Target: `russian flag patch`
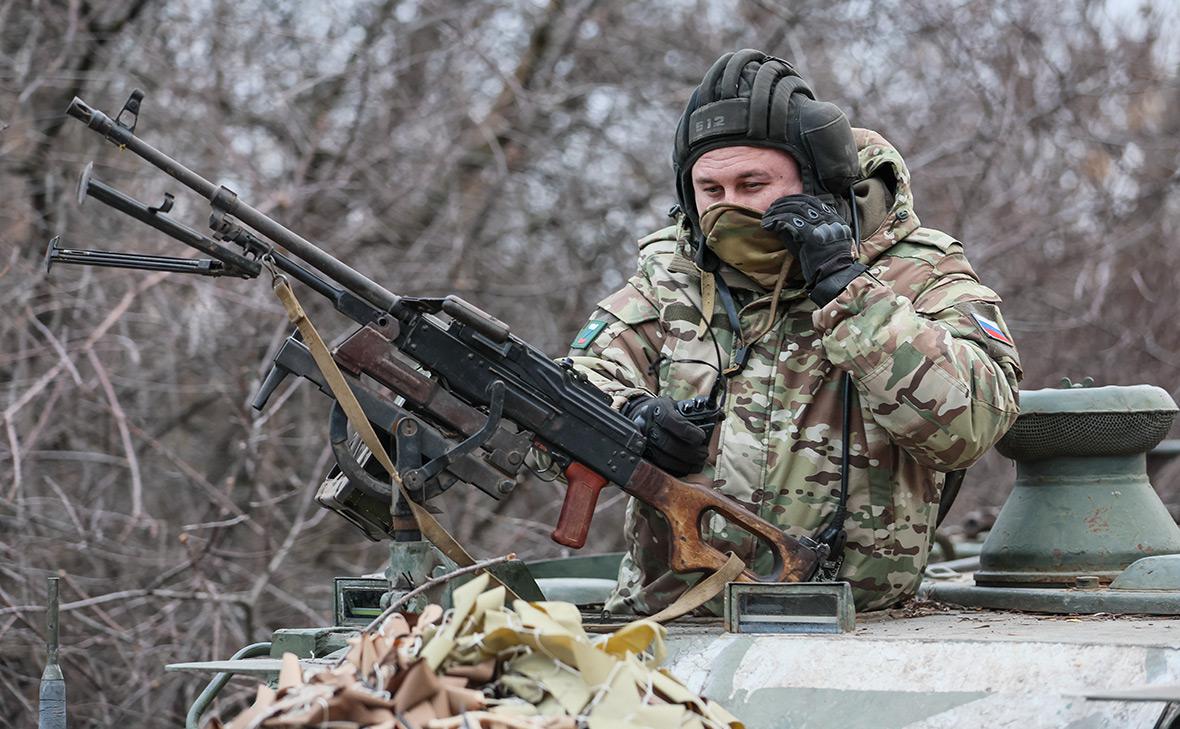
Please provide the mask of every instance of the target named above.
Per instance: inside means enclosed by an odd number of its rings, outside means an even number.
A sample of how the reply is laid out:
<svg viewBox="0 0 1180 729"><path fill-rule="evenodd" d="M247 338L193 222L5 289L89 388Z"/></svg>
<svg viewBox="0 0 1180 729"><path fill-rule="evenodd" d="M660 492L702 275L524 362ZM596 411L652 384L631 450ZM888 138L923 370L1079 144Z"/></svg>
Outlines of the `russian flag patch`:
<svg viewBox="0 0 1180 729"><path fill-rule="evenodd" d="M1012 340L1001 328L996 322L991 320L976 313L972 313L972 316L982 331L990 338L1010 346L1015 346Z"/></svg>

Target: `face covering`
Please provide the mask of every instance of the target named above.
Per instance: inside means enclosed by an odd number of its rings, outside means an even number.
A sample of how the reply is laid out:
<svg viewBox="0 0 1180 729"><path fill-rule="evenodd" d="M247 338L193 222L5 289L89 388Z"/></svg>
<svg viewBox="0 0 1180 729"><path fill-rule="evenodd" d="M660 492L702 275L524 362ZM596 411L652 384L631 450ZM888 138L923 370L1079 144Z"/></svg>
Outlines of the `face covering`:
<svg viewBox="0 0 1180 729"><path fill-rule="evenodd" d="M766 290L774 289L781 279L793 272L796 261L777 235L761 228L762 213L747 207L726 203L718 203L706 209L700 219L700 226L707 246L715 252L720 259L745 274Z"/></svg>
<svg viewBox="0 0 1180 729"><path fill-rule="evenodd" d="M799 273L796 258L787 250L779 237L761 227L762 212L747 207L726 203L719 203L706 209L700 219L701 230L705 237L705 244L725 262L744 273L764 289L772 290L770 311L764 324L753 332L735 332L739 341L750 343L758 341L775 325L780 293L787 278ZM703 311L712 311L716 285L711 272L701 272ZM703 336L705 328L703 321L697 336Z"/></svg>

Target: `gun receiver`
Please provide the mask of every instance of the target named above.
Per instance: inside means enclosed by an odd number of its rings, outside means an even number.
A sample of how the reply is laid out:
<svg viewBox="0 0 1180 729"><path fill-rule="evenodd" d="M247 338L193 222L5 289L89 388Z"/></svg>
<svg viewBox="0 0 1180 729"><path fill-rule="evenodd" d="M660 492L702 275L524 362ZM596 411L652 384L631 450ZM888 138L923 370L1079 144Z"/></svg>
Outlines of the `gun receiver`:
<svg viewBox="0 0 1180 729"><path fill-rule="evenodd" d="M244 202L233 191L210 182L133 134L142 94L136 93L115 120L76 98L67 112L114 143L133 152L208 200L213 210L211 226L219 243L174 223L158 224L166 209L151 209L99 183L87 172L82 191L233 267L245 277L256 276L260 262L274 266L329 299L338 310L361 325L333 356L355 378L366 376L405 400L402 407L374 394L364 412L387 432L394 432L406 411L432 430L417 440L427 456L418 470L422 483L446 474L470 478L492 496L498 489L494 482L521 467L520 451L497 446L525 436L533 447L550 455L570 484L552 538L573 548L584 545L601 489L611 483L663 514L674 534L668 557L671 568L679 572L717 570L727 558L700 538L702 520L715 513L759 539L775 557L771 571L763 576L745 572L745 580L801 581L811 577L819 560L815 551L711 489L677 480L642 458L646 442L637 425L610 407L610 399L567 361L556 362L509 331L509 326L458 297L420 298L398 296ZM292 366L296 341L285 360L275 363L322 385L306 362ZM277 382L268 376L261 401ZM241 253L223 246L225 241L243 248ZM451 445L440 453L439 438Z"/></svg>

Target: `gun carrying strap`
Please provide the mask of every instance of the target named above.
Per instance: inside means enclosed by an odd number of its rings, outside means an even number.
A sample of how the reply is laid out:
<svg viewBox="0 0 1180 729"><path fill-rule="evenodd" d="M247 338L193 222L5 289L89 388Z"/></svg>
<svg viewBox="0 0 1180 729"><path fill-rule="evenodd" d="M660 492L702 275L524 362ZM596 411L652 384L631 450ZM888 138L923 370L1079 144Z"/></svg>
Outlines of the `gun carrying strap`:
<svg viewBox="0 0 1180 729"><path fill-rule="evenodd" d="M351 423L373 455L390 475L392 481L408 505L423 536L460 567L474 564L474 560L464 548L428 511L413 500L401 480L391 458L380 442L371 424L325 344L307 315L285 277L276 276L272 287L282 303L290 320L299 330L318 367Z"/></svg>
<svg viewBox="0 0 1180 729"><path fill-rule="evenodd" d="M735 554L731 552L727 561L723 566L688 589L672 603L647 619L660 623L667 622L689 613L712 599L723 591L727 583L734 581L740 581L742 572L746 569L745 563Z"/></svg>

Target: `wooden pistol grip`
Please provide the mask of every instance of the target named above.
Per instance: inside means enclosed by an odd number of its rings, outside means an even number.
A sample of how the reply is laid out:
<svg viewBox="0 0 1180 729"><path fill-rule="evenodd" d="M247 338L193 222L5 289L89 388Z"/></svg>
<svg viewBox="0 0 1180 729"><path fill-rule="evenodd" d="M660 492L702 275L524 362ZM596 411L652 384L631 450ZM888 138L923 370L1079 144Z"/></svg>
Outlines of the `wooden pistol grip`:
<svg viewBox="0 0 1180 729"><path fill-rule="evenodd" d="M750 581L800 582L809 579L813 573L818 559L816 553L740 505L706 487L678 480L647 462L641 462L624 490L660 512L669 523L672 535L669 559L671 570L678 572L707 570L715 571L725 564L727 556L700 540L701 523L707 512L716 512L733 524L747 531L773 550L776 562L770 575L758 576L746 569L742 576Z"/></svg>
<svg viewBox="0 0 1180 729"><path fill-rule="evenodd" d="M578 549L582 548L586 541L601 489L608 483L606 479L580 463L574 462L565 470L568 486L555 529L551 534L551 538L559 544Z"/></svg>

